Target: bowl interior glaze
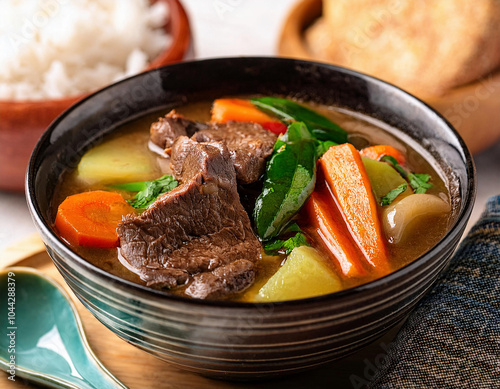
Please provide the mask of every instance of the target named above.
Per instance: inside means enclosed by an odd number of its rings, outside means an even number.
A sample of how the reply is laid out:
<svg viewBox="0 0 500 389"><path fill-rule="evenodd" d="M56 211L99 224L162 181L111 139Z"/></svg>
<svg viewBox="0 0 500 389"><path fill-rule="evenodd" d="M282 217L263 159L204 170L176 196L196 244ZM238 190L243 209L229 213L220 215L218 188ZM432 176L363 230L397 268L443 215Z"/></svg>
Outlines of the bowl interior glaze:
<svg viewBox="0 0 500 389"><path fill-rule="evenodd" d="M74 292L94 315L120 337L177 366L206 375L231 379L258 378L304 370L346 355L367 344L385 332L403 318L429 288L445 267L463 232L472 208L475 192L475 175L471 156L456 131L438 114L418 99L385 82L335 66L291 59L267 58L223 58L176 64L150 71L106 88L79 102L55 121L41 138L31 158L27 176L27 194L30 211L54 262ZM159 109L169 109L186 103L239 94L263 94L282 95L353 110L380 120L397 129L397 136L422 153L449 184L454 207L453 220L449 231L434 248L407 266L381 279L338 293L309 299L269 304L250 304L221 301L203 301L174 296L120 279L93 266L70 250L53 231L54 205L52 199L56 184L65 171L76 167L82 154L123 123Z"/></svg>

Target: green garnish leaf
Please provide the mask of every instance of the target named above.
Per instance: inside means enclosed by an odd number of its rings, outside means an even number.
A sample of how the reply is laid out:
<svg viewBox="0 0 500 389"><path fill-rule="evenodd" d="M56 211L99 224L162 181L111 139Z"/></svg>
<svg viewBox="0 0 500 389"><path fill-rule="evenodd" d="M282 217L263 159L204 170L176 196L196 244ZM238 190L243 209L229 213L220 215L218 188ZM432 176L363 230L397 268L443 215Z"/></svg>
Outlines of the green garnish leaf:
<svg viewBox="0 0 500 389"><path fill-rule="evenodd" d="M265 241L279 235L290 220L300 209L314 189L316 178L316 149L315 142L305 124L300 122L296 122L289 125L287 132L277 140L271 158L267 164L263 190L257 199L254 210L254 219L257 232L261 239Z"/></svg>
<svg viewBox="0 0 500 389"><path fill-rule="evenodd" d="M280 251L285 254L288 255L294 248L302 246L310 246L304 234L299 232L290 238L286 240L274 240L264 246L264 249L267 255L277 255Z"/></svg>
<svg viewBox="0 0 500 389"><path fill-rule="evenodd" d="M279 251L283 246L284 242L285 241L277 239L269 242L264 245L264 249L266 254L269 255L277 255Z"/></svg>
<svg viewBox="0 0 500 389"><path fill-rule="evenodd" d="M303 122L312 134L315 139L326 141L332 141L338 144L347 143L347 132L326 117L293 101L287 99L274 97L262 97L249 99L256 107L267 113L273 114L286 123L297 122Z"/></svg>
<svg viewBox="0 0 500 389"><path fill-rule="evenodd" d="M381 200L381 206L383 206L390 205L399 195L407 190L407 185L408 184L404 183L393 189L386 194Z"/></svg>
<svg viewBox="0 0 500 389"><path fill-rule="evenodd" d="M145 209L155 201L158 196L171 190L178 186L178 181L169 175L164 175L158 179L151 181L138 182L113 185L112 188L130 191L138 191L134 198L127 200L134 208L141 209Z"/></svg>
<svg viewBox="0 0 500 389"><path fill-rule="evenodd" d="M384 155L380 160L388 163L393 166L410 185L416 194L420 194L424 193L434 185L428 182L430 179L430 175L426 174L416 174L409 172L402 168L395 158L389 155Z"/></svg>
<svg viewBox="0 0 500 389"><path fill-rule="evenodd" d="M316 141L316 145L317 157L319 158L332 146L338 145L338 143L331 141L324 141L318 140Z"/></svg>
<svg viewBox="0 0 500 389"><path fill-rule="evenodd" d="M405 180L408 180L408 175L409 173L401 167L397 160L393 157L389 155L384 155L378 160L385 162L386 162L393 166L401 175Z"/></svg>
<svg viewBox="0 0 500 389"><path fill-rule="evenodd" d="M425 193L427 189L431 188L432 186L433 185L427 182L430 180L430 175L426 174L409 174L409 177L408 177L410 184L416 193Z"/></svg>
<svg viewBox="0 0 500 389"><path fill-rule="evenodd" d="M289 254L294 248L302 246L310 246L310 245L307 241L305 235L299 232L294 236L284 241L283 246L285 250L285 254Z"/></svg>

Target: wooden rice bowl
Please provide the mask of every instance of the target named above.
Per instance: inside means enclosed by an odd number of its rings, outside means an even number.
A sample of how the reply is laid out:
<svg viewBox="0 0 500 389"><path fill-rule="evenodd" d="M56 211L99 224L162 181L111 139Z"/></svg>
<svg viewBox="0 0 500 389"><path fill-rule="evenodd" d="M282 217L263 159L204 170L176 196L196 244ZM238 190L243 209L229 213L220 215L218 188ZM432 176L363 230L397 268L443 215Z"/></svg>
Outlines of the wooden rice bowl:
<svg viewBox="0 0 500 389"><path fill-rule="evenodd" d="M30 101L0 101L0 190L24 191L25 173L31 153L40 136L54 119L73 104L89 94L84 94L67 98L54 100ZM145 70L148 70L183 60L190 50L191 36L189 21L186 13L179 0L157 0L166 2L169 7L169 20L167 20L164 28L172 37L172 41L169 47L154 60L150 64Z"/></svg>

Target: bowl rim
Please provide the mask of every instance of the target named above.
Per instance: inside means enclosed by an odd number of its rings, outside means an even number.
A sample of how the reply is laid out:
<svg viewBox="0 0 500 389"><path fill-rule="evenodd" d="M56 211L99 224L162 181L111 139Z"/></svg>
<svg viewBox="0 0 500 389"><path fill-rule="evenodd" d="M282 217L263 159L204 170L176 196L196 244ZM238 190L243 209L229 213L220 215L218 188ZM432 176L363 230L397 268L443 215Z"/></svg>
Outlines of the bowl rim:
<svg viewBox="0 0 500 389"><path fill-rule="evenodd" d="M376 290L386 284L390 284L411 273L416 269L426 264L436 254L452 243L456 235L463 233L474 204L476 192L476 176L474 163L471 155L465 143L459 134L449 122L439 113L427 104L413 95L394 85L380 79L349 69L335 65L312 61L287 58L259 56L255 57L226 57L189 61L168 65L150 70L112 84L89 95L72 106L57 118L48 128L40 138L32 153L26 175L25 186L27 204L33 220L41 235L50 241L50 245L55 246L65 261L70 260L74 262L99 278L111 280L122 288L137 295L144 294L167 301L180 302L195 306L223 308L257 309L272 304L283 308L318 303L333 302L347 297L361 294ZM190 66L194 64L201 66L205 63L216 63L222 61L234 61L244 63L250 62L263 61L280 61L284 63L306 66L320 66L335 72L363 80L385 90L391 90L425 110L431 111L437 119L442 122L456 139L460 146L459 150L465 158L465 169L468 178L467 184L464 188L464 200L460 205L460 211L444 236L429 250L406 265L385 276L357 286L336 292L308 298L273 302L246 302L222 300L205 300L171 294L167 291L159 290L129 281L107 272L92 264L72 250L53 230L51 225L45 222L35 197L35 162L45 140L50 137L51 133L66 116L86 101L110 89L138 78L146 77L150 74L174 67Z"/></svg>
<svg viewBox="0 0 500 389"><path fill-rule="evenodd" d="M155 58L150 61L146 68L134 76L165 65L181 61L187 53L190 47L191 41L191 32L189 19L183 6L179 0L153 0L152 2L162 1L168 4L169 10L167 16L167 20L164 27L170 26L170 34L172 38L170 45L160 52ZM0 105L4 105L8 108L24 105L32 106L57 105L61 105L68 106L88 96L92 95L103 88L117 83L112 83L91 91L63 97L51 99L33 100L4 100L0 99Z"/></svg>

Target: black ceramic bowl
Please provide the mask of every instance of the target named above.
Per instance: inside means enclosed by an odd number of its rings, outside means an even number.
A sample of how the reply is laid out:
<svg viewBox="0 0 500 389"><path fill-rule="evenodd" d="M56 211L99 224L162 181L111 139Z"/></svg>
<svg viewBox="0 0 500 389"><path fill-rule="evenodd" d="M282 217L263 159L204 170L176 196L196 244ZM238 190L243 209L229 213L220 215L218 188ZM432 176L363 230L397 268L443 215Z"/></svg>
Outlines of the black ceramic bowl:
<svg viewBox="0 0 500 389"><path fill-rule="evenodd" d="M278 58L227 58L170 65L126 80L100 91L73 106L54 122L42 137L33 153L27 175L27 197L32 216L58 269L83 304L105 325L123 339L179 367L210 376L238 379L263 377L299 371L342 357L373 341L403 318L430 287L446 266L463 232L472 208L475 192L474 167L468 151L456 131L438 114L422 102L394 86L359 73L330 65ZM278 94L347 108L381 120L398 129L397 135L423 153L449 184L454 206L453 221L448 232L437 245L412 263L385 277L361 286L341 292L314 298L270 304L252 304L221 301L205 301L174 296L120 279L92 265L69 249L53 231L54 207L52 200L55 186L64 171L75 167L83 153L122 123L158 109L169 109L188 102L236 94Z"/></svg>

